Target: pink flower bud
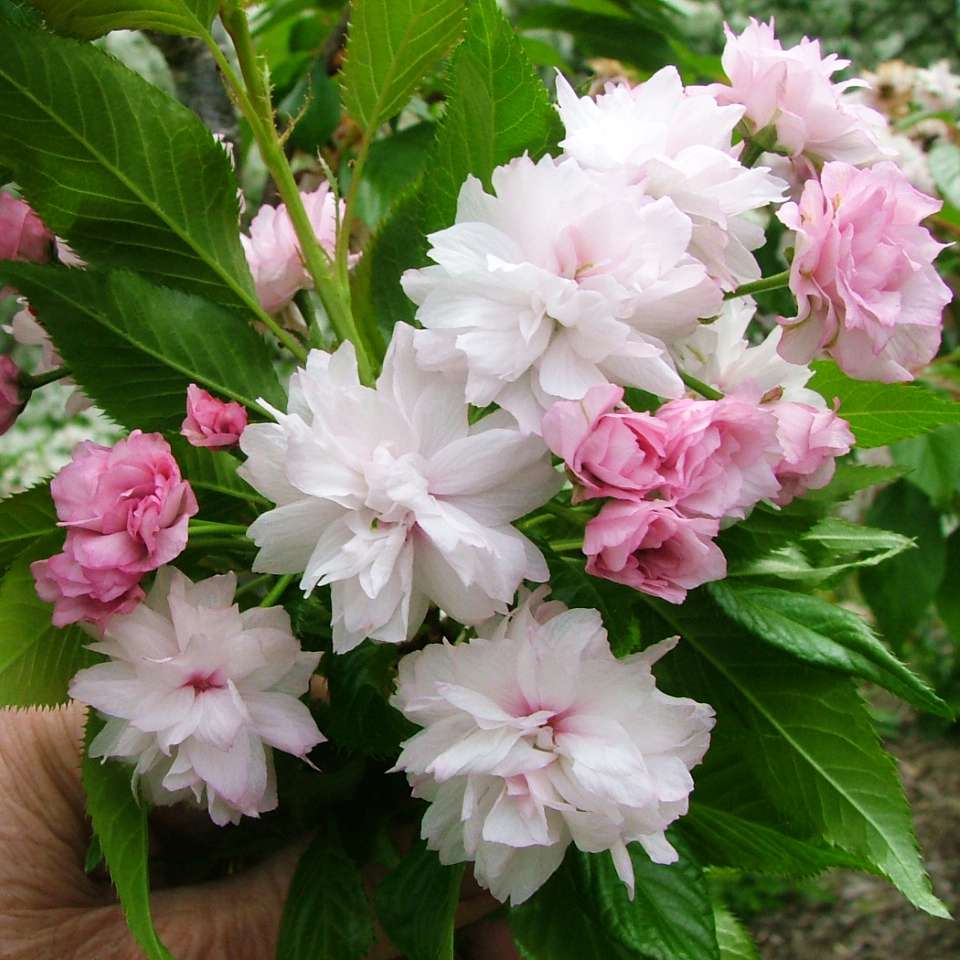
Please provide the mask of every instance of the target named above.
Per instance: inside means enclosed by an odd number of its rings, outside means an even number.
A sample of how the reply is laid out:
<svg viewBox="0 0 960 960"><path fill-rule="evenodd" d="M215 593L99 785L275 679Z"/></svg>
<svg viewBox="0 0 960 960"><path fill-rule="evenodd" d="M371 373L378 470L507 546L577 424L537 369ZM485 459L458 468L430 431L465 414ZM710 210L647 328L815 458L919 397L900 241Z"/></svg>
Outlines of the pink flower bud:
<svg viewBox="0 0 960 960"><path fill-rule="evenodd" d="M849 452L855 440L847 422L828 409L821 409L805 404L781 401L773 406L772 410L778 421L778 437L784 456L775 470L782 489L774 499L775 503L784 506L810 489L819 489L827 485L834 475L836 458Z"/></svg>
<svg viewBox="0 0 960 960"><path fill-rule="evenodd" d="M53 235L27 203L7 193L0 192L0 259L43 263L49 260Z"/></svg>
<svg viewBox="0 0 960 960"><path fill-rule="evenodd" d="M636 502L610 500L586 526L583 549L588 558L586 569L591 575L627 585L639 591L675 603L682 603L688 591L706 582L721 579L726 575L726 559L712 539L717 534L719 525L716 519L684 517L666 501L649 500Z"/></svg>
<svg viewBox="0 0 960 960"><path fill-rule="evenodd" d="M222 447L236 445L247 423L247 413L243 406L236 402L227 402L219 400L195 384L190 384L187 391L187 415L182 425L181 433L192 445L200 447Z"/></svg>
<svg viewBox="0 0 960 960"><path fill-rule="evenodd" d="M2 355L0 359L0 435L4 434L13 424L17 418L23 405L19 382L20 371L14 361L7 355Z"/></svg>

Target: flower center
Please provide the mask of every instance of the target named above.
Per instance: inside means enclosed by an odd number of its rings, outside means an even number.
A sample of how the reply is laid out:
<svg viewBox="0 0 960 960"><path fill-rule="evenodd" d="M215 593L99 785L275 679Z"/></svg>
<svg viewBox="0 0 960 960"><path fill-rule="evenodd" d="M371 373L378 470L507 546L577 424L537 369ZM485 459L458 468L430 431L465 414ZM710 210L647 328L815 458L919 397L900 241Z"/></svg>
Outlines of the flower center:
<svg viewBox="0 0 960 960"><path fill-rule="evenodd" d="M222 689L226 687L226 683L220 671L215 671L211 673L195 673L190 675L183 685L184 687L191 686L198 695L212 689Z"/></svg>

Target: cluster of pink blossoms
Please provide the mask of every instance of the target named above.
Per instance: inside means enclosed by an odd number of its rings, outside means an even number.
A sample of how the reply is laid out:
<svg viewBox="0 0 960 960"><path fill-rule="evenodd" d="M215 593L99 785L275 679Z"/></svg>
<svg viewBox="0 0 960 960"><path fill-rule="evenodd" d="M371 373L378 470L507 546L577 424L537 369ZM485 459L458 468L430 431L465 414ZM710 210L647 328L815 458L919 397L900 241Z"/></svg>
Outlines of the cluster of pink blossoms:
<svg viewBox="0 0 960 960"><path fill-rule="evenodd" d="M808 41L785 51L769 26L754 23L739 37L729 33L724 62L730 83L687 89L671 66L635 87L614 83L596 98L580 97L559 79L558 106L566 131L560 156L519 157L493 171L490 192L472 176L461 188L454 224L429 236L432 265L405 273L402 287L416 304L419 328L397 323L376 384L362 384L352 343L313 352L292 378L285 411L263 405L273 422L248 424L245 410L190 385L182 434L197 447L239 446L246 459L239 474L275 506L253 521L254 572L299 575L303 593L330 586L334 656L371 640L399 645L415 638L432 604L479 636L466 644L433 644L402 659L393 704L423 729L404 744L397 766L429 805L422 833L445 862L474 861L477 878L500 899L525 900L555 871L570 843L586 851L609 850L623 882L633 884L628 843L636 842L658 863L677 857L663 831L685 811L713 721L710 707L657 691L651 668L670 641L620 661L612 655L597 611L570 610L523 586L549 579L545 558L518 521L556 496L565 481L549 455L562 457L577 499L603 501L584 533L587 572L679 604L690 589L727 573L716 535L764 500L780 506L827 483L854 441L848 426L807 384L812 357L829 354L853 377L906 381L936 353L947 290L931 264L941 248L920 222L940 205L915 191L879 148L876 117L830 78L843 64ZM184 548L197 502L162 436L135 432L111 449L83 443L50 488L66 537L63 552L33 565L38 593L55 604L54 623L93 622L109 661L77 676L72 692L111 717L93 752L129 760L157 803L192 797L221 824L275 805L271 748L303 756L323 738L298 700L318 660L301 652L282 609L238 612L232 575L194 584L168 566ZM262 305L275 314L312 283L289 215L283 207L262 207L243 242ZM736 290L761 276L753 253L765 240L756 212L780 204L779 218L795 235L790 281L799 309L756 344L747 333L755 307ZM335 252L339 215L327 185L303 198L320 247ZM15 368L0 366L0 429L20 400ZM624 406L625 388L639 388L665 401L649 414ZM24 213L13 256L31 247ZM146 603L140 578L160 568ZM712 399L694 399L684 384L696 382ZM469 407L500 407L477 420Z"/></svg>

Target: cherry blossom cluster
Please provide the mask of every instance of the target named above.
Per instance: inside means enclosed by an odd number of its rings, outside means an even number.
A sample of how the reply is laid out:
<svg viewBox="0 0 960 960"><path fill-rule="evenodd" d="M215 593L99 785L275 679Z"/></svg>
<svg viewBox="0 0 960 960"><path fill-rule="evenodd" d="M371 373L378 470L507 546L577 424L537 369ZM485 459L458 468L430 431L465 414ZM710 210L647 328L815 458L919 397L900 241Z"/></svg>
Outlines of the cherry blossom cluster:
<svg viewBox="0 0 960 960"><path fill-rule="evenodd" d="M260 402L270 421L248 423L245 408L189 385L181 433L196 447L240 448L240 476L272 505L249 526L256 574L297 575L303 594L330 587L333 657L368 641L400 645L416 638L431 606L478 635L468 642L431 644L402 658L393 705L423 729L405 743L396 766L429 804L422 833L446 863L473 860L478 880L502 900L524 901L556 870L568 846L611 853L620 878L632 889L631 842L659 863L676 859L663 831L684 812L714 719L710 707L658 691L650 667L674 645L670 640L618 661L597 613L545 602L548 565L522 520L573 483L573 502L597 502L582 535L587 572L677 604L690 589L727 574L717 534L765 501L780 506L826 484L855 439L834 408L807 386L812 358L830 355L851 377L907 381L936 354L947 289L932 266L941 246L920 222L939 208L885 158L882 117L854 96L858 82L831 79L844 64L809 40L784 50L769 25L753 22L739 37L729 32L723 60L729 83L686 89L672 66L636 86L612 84L596 97L581 97L558 76L558 109L566 132L558 156L518 157L493 171L489 189L471 176L460 190L454 224L429 236L431 264L402 276L420 326L396 323L377 382L362 383L352 342L312 352L291 378L285 410ZM193 798L220 824L261 813L276 805L271 749L303 757L324 738L301 701L319 656L302 652L282 608L239 610L233 573L194 584L170 565L184 549L198 502L163 436L136 431L111 448L84 442L50 486L65 541L62 552L32 565L39 595L54 604L54 624L93 623L106 661L77 675L71 692L109 717L92 753L129 761L155 803ZM282 312L311 282L289 210L263 206L242 240L261 303L268 313ZM755 256L772 214L790 231L789 284L799 308L761 337L750 333L756 305L746 294L764 284ZM53 238L20 200L0 202L13 233L7 256L39 260L52 256ZM330 186L303 195L306 215L322 250L334 254L342 208ZM21 376L7 357L0 358L0 433L23 403ZM140 581L156 571L148 597Z"/></svg>

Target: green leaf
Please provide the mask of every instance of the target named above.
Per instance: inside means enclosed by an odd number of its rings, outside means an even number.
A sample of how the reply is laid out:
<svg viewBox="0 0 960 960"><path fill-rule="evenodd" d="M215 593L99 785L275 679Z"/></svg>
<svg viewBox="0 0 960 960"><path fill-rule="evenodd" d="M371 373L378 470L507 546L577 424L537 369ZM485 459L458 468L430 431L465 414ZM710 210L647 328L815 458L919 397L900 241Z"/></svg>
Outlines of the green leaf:
<svg viewBox="0 0 960 960"><path fill-rule="evenodd" d="M946 544L945 575L936 599L938 613L950 632L956 645L960 650L960 591L956 588L960 580L960 527L947 538Z"/></svg>
<svg viewBox="0 0 960 960"><path fill-rule="evenodd" d="M908 480L927 494L933 504L940 507L949 507L960 489L960 425L942 427L921 437L911 438L895 444L891 451L896 462L910 469Z"/></svg>
<svg viewBox="0 0 960 960"><path fill-rule="evenodd" d="M68 700L68 684L77 670L94 663L97 658L83 647L90 639L74 625L64 630L53 627L51 620L52 607L37 596L29 563L54 555L62 546L62 534L58 533L37 540L13 561L0 583L0 707L57 706Z"/></svg>
<svg viewBox="0 0 960 960"><path fill-rule="evenodd" d="M753 873L785 877L806 878L836 867L864 869L863 862L839 849L814 841L800 840L763 823L697 800L695 795L690 811L681 822L683 832L690 840L700 860L712 866L736 868Z"/></svg>
<svg viewBox="0 0 960 960"><path fill-rule="evenodd" d="M131 787L132 768L116 761L103 762L84 755L81 773L86 796L86 808L126 917L128 927L149 960L174 960L154 931L150 907L147 809L138 800ZM87 717L86 748L103 727L103 721L91 712Z"/></svg>
<svg viewBox="0 0 960 960"><path fill-rule="evenodd" d="M92 39L114 30L153 30L170 34L201 37L207 33L218 8L218 0L150 0L140 3L130 0L31 0L35 5L42 10L47 24L56 31L85 39Z"/></svg>
<svg viewBox="0 0 960 960"><path fill-rule="evenodd" d="M945 398L918 384L887 384L856 380L846 377L832 361L819 361L813 365L816 373L807 386L819 392L831 405L837 397L840 401L840 415L848 421L860 447L877 447L933 430L943 425L960 423L960 404Z"/></svg>
<svg viewBox="0 0 960 960"><path fill-rule="evenodd" d="M410 960L454 960L454 922L460 894L463 865L443 866L439 861L437 853L428 849L420 839L398 865L378 886L376 897L377 914L390 941Z"/></svg>
<svg viewBox="0 0 960 960"><path fill-rule="evenodd" d="M365 955L374 942L374 928L360 873L352 859L345 852L334 822L328 817L322 821L316 837L302 855L288 894L281 922L276 960L358 960Z"/></svg>
<svg viewBox="0 0 960 960"><path fill-rule="evenodd" d="M393 690L398 654L395 648L368 640L350 652L325 656L321 664L329 683L329 714L323 727L325 733L338 746L378 758L393 759L399 752L399 744L418 730L387 702Z"/></svg>
<svg viewBox="0 0 960 960"><path fill-rule="evenodd" d="M342 72L344 102L348 111L368 132L374 130L385 120L398 113L412 93L417 83L442 57L461 33L465 8L464 0L353 0L345 63Z"/></svg>
<svg viewBox="0 0 960 960"><path fill-rule="evenodd" d="M580 851L570 848L563 864L544 885L526 903L510 908L509 921L517 948L524 960L631 960L637 956L610 937L599 921L594 904L583 891L579 876Z"/></svg>
<svg viewBox="0 0 960 960"><path fill-rule="evenodd" d="M341 115L341 108L339 88L333 78L327 75L325 62L319 58L281 103L278 109L291 121L295 121L289 136L290 144L307 153L313 153L326 145L338 126ZM309 19L298 22L311 22Z"/></svg>
<svg viewBox="0 0 960 960"><path fill-rule="evenodd" d="M952 718L952 710L924 682L893 656L858 615L815 596L769 587L727 581L710 584L710 592L728 616L751 632L753 636L809 663L868 680L891 691L916 707L943 717Z"/></svg>
<svg viewBox="0 0 960 960"><path fill-rule="evenodd" d="M741 631L701 592L690 594L682 608L651 600L651 604L685 639L664 666L672 680L672 690L712 704L718 712L717 730L739 752L769 803L796 829L867 861L893 882L914 905L935 916L949 916L944 906L932 893L915 842L909 810L891 757L882 750L861 697L848 679L797 661Z"/></svg>
<svg viewBox="0 0 960 960"><path fill-rule="evenodd" d="M914 544L910 539L892 531L876 529L828 517L816 522L785 545L760 556L752 557L741 552L731 558L729 573L730 577L757 576L773 576L786 580L817 584L854 569L877 566L912 548Z"/></svg>
<svg viewBox="0 0 960 960"><path fill-rule="evenodd" d="M932 148L927 155L929 169L937 188L945 199L955 207L960 207L960 147L948 141L940 141Z"/></svg>
<svg viewBox="0 0 960 960"><path fill-rule="evenodd" d="M454 53L446 85L447 107L437 138L424 167L430 172L401 194L381 222L353 276L353 300L355 309L369 326L375 323L388 335L397 321L413 321L416 309L400 287L401 274L407 269L423 266L427 261L424 233L446 227L453 221L460 187L470 173L488 182L493 169L525 151L537 158L560 139L562 128L544 87L526 57L516 34L493 0L477 0L471 6L465 39Z"/></svg>
<svg viewBox="0 0 960 960"><path fill-rule="evenodd" d="M580 864L592 900L599 908L599 918L610 935L627 949L630 955L648 957L654 960L714 960L719 957L716 934L708 890L700 867L681 838L672 832L669 838L679 854L678 862L667 865L653 863L639 844L630 844L629 850L636 881L635 896L631 902L626 888L617 875L610 856L606 854L581 855Z"/></svg>
<svg viewBox="0 0 960 960"><path fill-rule="evenodd" d="M404 270L425 265L427 245L421 229L423 201L422 180L397 199L391 210L374 234L357 266L351 274L352 300L355 311L365 327L377 326L388 339L396 322L414 322L416 307L403 291L400 280Z"/></svg>
<svg viewBox="0 0 960 960"><path fill-rule="evenodd" d="M831 504L844 501L857 492L875 486L892 483L904 475L905 468L897 466L877 466L849 463L840 463L837 467L834 477L827 486L818 490L809 490L799 503Z"/></svg>
<svg viewBox="0 0 960 960"><path fill-rule="evenodd" d="M526 151L535 159L556 145L563 133L559 117L511 25L493 0L475 0L470 9L465 40L453 56L447 87L448 103L431 160L425 211L425 225L427 234L453 223L459 191L466 177L472 174L489 186L493 169Z"/></svg>
<svg viewBox="0 0 960 960"><path fill-rule="evenodd" d="M182 436L169 436L168 440L184 476L188 478L199 502L201 517L206 520L219 519L216 515L231 507L244 507L259 512L270 508L271 504L237 475L238 459L229 453L209 448L194 447Z"/></svg>
<svg viewBox="0 0 960 960"><path fill-rule="evenodd" d="M663 17L656 26L623 16L617 16L577 9L555 3L538 3L520 14L517 24L520 29L543 29L564 31L572 35L584 57L608 57L652 71L674 61L676 56L665 35L675 31Z"/></svg>
<svg viewBox="0 0 960 960"><path fill-rule="evenodd" d="M562 866L530 900L510 910L510 922L523 956L536 960L622 960L640 957L652 960L718 960L719 956L711 904L701 871L682 842L670 835L682 858L673 865L654 865L638 843L629 847L636 878L636 893L633 902L616 874L609 853L585 854L571 847Z"/></svg>
<svg viewBox="0 0 960 960"><path fill-rule="evenodd" d="M867 521L915 539L916 549L875 569L861 571L859 578L861 591L875 614L880 631L895 649L901 649L904 641L919 623L934 600L944 579L946 558L940 516L923 493L907 481L901 481L879 493L867 514Z"/></svg>
<svg viewBox="0 0 960 960"><path fill-rule="evenodd" d="M157 281L202 294L209 299L243 307L262 317L239 238L237 184L227 155L196 116L98 48L50 34L20 29L0 20L0 163L11 166L24 194L52 230L69 241L80 255L93 264L128 268L149 275Z"/></svg>
<svg viewBox="0 0 960 960"><path fill-rule="evenodd" d="M723 905L714 903L714 918L721 960L761 960L760 955L754 942L749 933L735 916Z"/></svg>
<svg viewBox="0 0 960 960"><path fill-rule="evenodd" d="M240 402L255 413L262 413L256 401L261 397L281 408L286 402L271 363L271 353L264 339L248 324L225 308L183 292L154 286L138 275L125 272L102 273L11 262L0 264L0 274L28 297L41 316L58 349L87 394L114 419L130 428L179 430L185 415L186 389L192 381L220 398Z"/></svg>
<svg viewBox="0 0 960 960"><path fill-rule="evenodd" d="M50 493L49 483L43 483L26 491L0 501L0 568L4 567L16 556L37 539L57 532L57 518Z"/></svg>
<svg viewBox="0 0 960 960"><path fill-rule="evenodd" d="M356 198L356 214L371 228L375 228L404 194L420 180L436 135L435 125L431 123L421 123L379 140L371 145L363 177L358 187Z"/></svg>

